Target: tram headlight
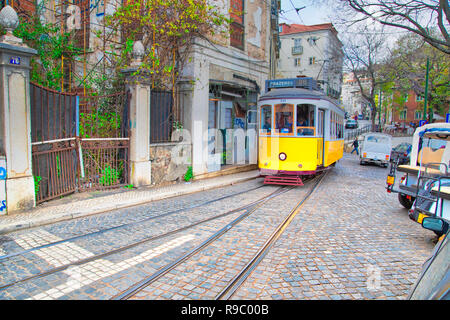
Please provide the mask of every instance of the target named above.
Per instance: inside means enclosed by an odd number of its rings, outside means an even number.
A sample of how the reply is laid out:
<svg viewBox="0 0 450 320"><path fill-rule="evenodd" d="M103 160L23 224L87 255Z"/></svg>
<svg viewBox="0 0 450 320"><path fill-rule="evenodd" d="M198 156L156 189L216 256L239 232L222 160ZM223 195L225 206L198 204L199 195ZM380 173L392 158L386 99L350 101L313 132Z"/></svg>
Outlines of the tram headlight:
<svg viewBox="0 0 450 320"><path fill-rule="evenodd" d="M279 159L282 161L286 160L287 156L284 152L283 152L279 154Z"/></svg>

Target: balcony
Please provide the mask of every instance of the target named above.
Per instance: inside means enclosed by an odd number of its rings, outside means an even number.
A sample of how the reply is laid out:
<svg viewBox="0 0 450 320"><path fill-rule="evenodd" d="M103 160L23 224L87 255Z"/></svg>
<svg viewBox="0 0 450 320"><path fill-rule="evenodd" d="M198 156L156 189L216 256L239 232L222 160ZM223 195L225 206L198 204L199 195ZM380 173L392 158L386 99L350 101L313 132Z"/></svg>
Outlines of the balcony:
<svg viewBox="0 0 450 320"><path fill-rule="evenodd" d="M292 47L292 55L299 55L303 53L303 46L296 46Z"/></svg>
<svg viewBox="0 0 450 320"><path fill-rule="evenodd" d="M234 47L239 49L244 50L244 26L238 23L232 22L230 26L230 45Z"/></svg>

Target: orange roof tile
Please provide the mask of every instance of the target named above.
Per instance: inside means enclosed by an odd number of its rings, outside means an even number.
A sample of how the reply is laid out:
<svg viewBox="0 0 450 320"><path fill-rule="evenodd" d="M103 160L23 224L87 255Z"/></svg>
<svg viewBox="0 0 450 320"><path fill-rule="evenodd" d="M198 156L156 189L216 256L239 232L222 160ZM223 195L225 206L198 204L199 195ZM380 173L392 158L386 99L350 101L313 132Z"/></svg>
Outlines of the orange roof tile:
<svg viewBox="0 0 450 320"><path fill-rule="evenodd" d="M299 33L315 31L322 30L330 30L333 32L337 33L332 23L328 23L313 25L307 26L309 25L292 24L290 25L283 23L279 25L283 26L282 27L282 32L279 34L281 35Z"/></svg>

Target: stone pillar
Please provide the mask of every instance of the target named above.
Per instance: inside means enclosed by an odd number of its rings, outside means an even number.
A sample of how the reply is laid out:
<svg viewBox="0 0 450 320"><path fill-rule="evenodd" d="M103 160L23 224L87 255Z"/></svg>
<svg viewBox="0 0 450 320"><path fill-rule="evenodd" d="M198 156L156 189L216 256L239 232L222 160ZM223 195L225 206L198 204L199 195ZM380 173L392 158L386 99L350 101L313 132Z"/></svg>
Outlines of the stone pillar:
<svg viewBox="0 0 450 320"><path fill-rule="evenodd" d="M203 174L207 172L208 154L208 124L209 102L209 63L202 52L195 52L190 63L183 72L183 76L187 79L192 79L192 82L184 82L182 89L189 91L184 101L184 128L190 131L192 142L192 164L194 176Z"/></svg>
<svg viewBox="0 0 450 320"><path fill-rule="evenodd" d="M152 184L151 183L150 139L150 106L151 84L151 77L142 73L135 75L141 63L144 52L144 48L141 42L137 41L133 47L133 60L129 68L122 70L126 77L127 90L131 91L130 112L130 161L131 173L130 182L133 186L138 187Z"/></svg>
<svg viewBox="0 0 450 320"><path fill-rule="evenodd" d="M0 151L6 158L6 202L8 214L21 210L32 208L35 204L34 181L32 171L31 132L29 73L31 57L37 52L23 44L21 39L15 37L11 32L18 26L18 16L12 7L6 6L0 11L0 23L7 31L6 35L0 37Z"/></svg>

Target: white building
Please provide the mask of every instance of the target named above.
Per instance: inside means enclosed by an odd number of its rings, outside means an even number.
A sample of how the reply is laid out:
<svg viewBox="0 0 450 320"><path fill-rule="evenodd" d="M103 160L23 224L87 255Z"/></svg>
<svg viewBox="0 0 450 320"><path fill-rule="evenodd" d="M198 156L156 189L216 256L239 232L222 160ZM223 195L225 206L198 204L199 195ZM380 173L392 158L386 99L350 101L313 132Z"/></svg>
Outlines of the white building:
<svg viewBox="0 0 450 320"><path fill-rule="evenodd" d="M365 118L371 118L371 113L369 104L366 99L363 98L361 94L360 88L356 79L352 72L344 74L343 79L341 98L344 109L351 116L355 116L361 115ZM370 85L370 80L367 78L362 78L361 81L363 87Z"/></svg>
<svg viewBox="0 0 450 320"><path fill-rule="evenodd" d="M339 95L341 90L343 57L342 44L338 37L337 31L331 23L319 24L310 26L295 24L288 25L283 23L279 27L280 37L281 43L280 56L277 62L277 70L276 74L277 78L311 77L324 84L323 89Z"/></svg>

